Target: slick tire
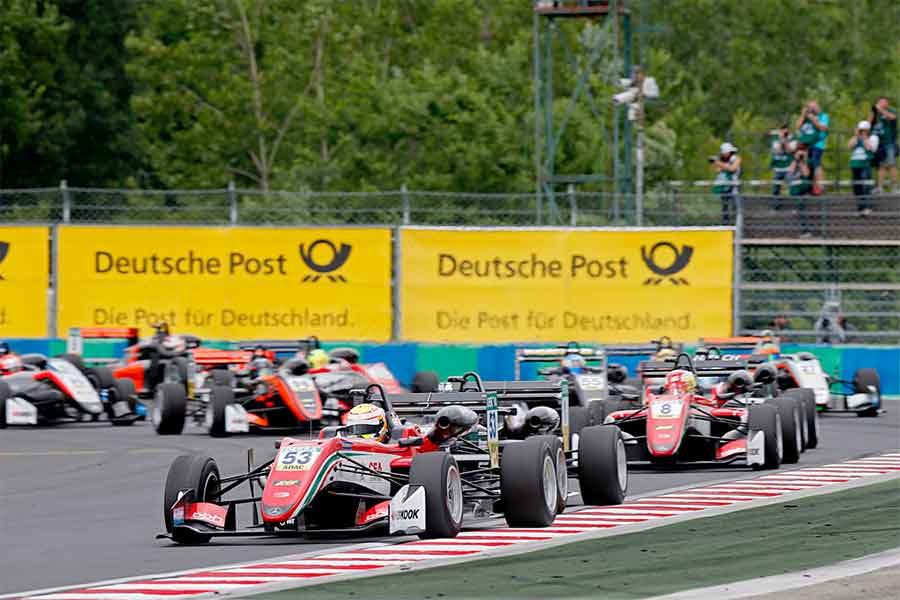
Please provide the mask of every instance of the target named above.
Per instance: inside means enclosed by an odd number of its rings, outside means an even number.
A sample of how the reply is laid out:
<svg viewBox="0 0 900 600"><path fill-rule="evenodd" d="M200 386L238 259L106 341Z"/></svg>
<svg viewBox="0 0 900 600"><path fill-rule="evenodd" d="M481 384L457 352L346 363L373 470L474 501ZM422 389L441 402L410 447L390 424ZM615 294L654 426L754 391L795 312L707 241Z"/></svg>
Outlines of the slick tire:
<svg viewBox="0 0 900 600"><path fill-rule="evenodd" d="M528 438L527 443L538 443L533 440L545 439L550 445L551 453L554 457L555 461L557 484L557 496L556 515L564 512L567 502L569 486L568 477L568 468L566 456L561 438L555 435L544 435Z"/></svg>
<svg viewBox="0 0 900 600"><path fill-rule="evenodd" d="M628 477L627 454L620 430L615 425L594 425L583 430L580 442L578 469L578 475L582 499L585 505L617 505L623 503L627 491Z"/></svg>
<svg viewBox="0 0 900 600"><path fill-rule="evenodd" d="M8 384L4 381L0 381L0 429L7 429L6 410L7 400L13 395Z"/></svg>
<svg viewBox="0 0 900 600"><path fill-rule="evenodd" d="M419 534L419 538L454 538L459 532L462 525L464 505L460 471L455 459L445 452L431 452L415 455L410 470L409 481L411 485L420 485L425 488L426 522L425 531Z"/></svg>
<svg viewBox="0 0 900 600"><path fill-rule="evenodd" d="M750 406L749 411L748 423L751 434L756 431L762 431L764 435L764 462L762 466L755 465L754 468L775 469L780 467L782 460L783 446L780 417L777 407L770 404L755 404Z"/></svg>
<svg viewBox="0 0 900 600"><path fill-rule="evenodd" d="M226 410L227 406L234 403L234 398L233 389L228 386L213 386L210 391L209 401L206 410L206 422L210 436L215 437L225 437L229 435L226 429Z"/></svg>
<svg viewBox="0 0 900 600"><path fill-rule="evenodd" d="M775 406L779 412L781 424L783 445L782 464L794 464L799 461L802 450L801 417L801 411L799 403L795 397L780 397L765 401Z"/></svg>
<svg viewBox="0 0 900 600"><path fill-rule="evenodd" d="M557 476L557 456L553 436L537 436L518 443L510 444L504 448L501 458L501 498L507 524L511 527L547 527L554 521L559 505L559 486Z"/></svg>
<svg viewBox="0 0 900 600"><path fill-rule="evenodd" d="M805 420L805 426L803 429L805 433L805 445L807 449L815 449L819 443L819 426L818 411L815 400L815 394L812 389L804 388L787 390L783 395L785 397L792 397L796 399L803 409L803 416Z"/></svg>
<svg viewBox="0 0 900 600"><path fill-rule="evenodd" d="M210 541L211 536L188 531L174 530L171 509L177 500L179 492L183 490L193 490L195 502L217 502L220 486L220 476L218 467L214 459L206 455L200 454L178 456L170 466L165 482L164 493L164 520L166 531L172 534L173 541L180 544L202 544Z"/></svg>
<svg viewBox="0 0 900 600"><path fill-rule="evenodd" d="M429 371L424 371L420 372L416 372L409 390L414 393L422 393L437 392L439 387L439 381L436 373Z"/></svg>
<svg viewBox="0 0 900 600"><path fill-rule="evenodd" d="M177 383L162 383L156 388L151 414L151 419L157 433L161 435L178 435L183 431L187 407L187 399L184 385Z"/></svg>
<svg viewBox="0 0 900 600"><path fill-rule="evenodd" d="M113 386L110 389L109 406L117 402L123 401L127 403L132 417L136 415L137 405L137 394L135 386L132 380L128 379L116 379ZM112 419L111 409L108 413L111 423L115 426L129 426L133 424L135 420L134 418L116 419Z"/></svg>
<svg viewBox="0 0 900 600"><path fill-rule="evenodd" d="M211 372L211 381L213 386L226 386L230 388L234 388L234 375L229 371L221 369L216 369Z"/></svg>
<svg viewBox="0 0 900 600"><path fill-rule="evenodd" d="M855 371L853 378L853 384L854 390L858 393L868 393L868 387L871 386L877 390L879 403L879 407L871 407L865 410L856 412L859 417L877 417L879 408L881 403L880 386L880 378L876 369L870 368L860 368Z"/></svg>
<svg viewBox="0 0 900 600"><path fill-rule="evenodd" d="M587 408L579 406L570 406L569 411L569 447L574 453L579 449L581 433L585 427L590 425L590 417Z"/></svg>
<svg viewBox="0 0 900 600"><path fill-rule="evenodd" d="M71 353L65 353L57 356L57 358L64 360L68 362L74 366L80 371L84 373L88 370L87 369L83 359L80 355Z"/></svg>
<svg viewBox="0 0 900 600"><path fill-rule="evenodd" d="M115 386L116 380L111 369L105 366L89 367L84 372L85 376L96 390L106 389L109 390Z"/></svg>

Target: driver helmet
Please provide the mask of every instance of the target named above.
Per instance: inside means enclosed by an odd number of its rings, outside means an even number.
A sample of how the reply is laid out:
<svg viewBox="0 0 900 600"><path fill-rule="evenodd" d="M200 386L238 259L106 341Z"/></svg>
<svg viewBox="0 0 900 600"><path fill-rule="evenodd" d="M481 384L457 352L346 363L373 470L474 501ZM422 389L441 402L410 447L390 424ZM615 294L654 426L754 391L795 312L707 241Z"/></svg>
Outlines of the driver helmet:
<svg viewBox="0 0 900 600"><path fill-rule="evenodd" d="M586 363L584 357L579 354L568 354L561 361L563 367L567 369L570 373L577 374L581 373L585 369Z"/></svg>
<svg viewBox="0 0 900 600"><path fill-rule="evenodd" d="M390 429L385 411L381 408L371 403L362 403L350 410L347 416L346 425L341 429L341 433L350 436L366 439L371 439L384 443L388 441Z"/></svg>
<svg viewBox="0 0 900 600"><path fill-rule="evenodd" d="M676 352L673 348L669 347L663 347L658 349L654 356L654 360L663 361L673 359L677 356Z"/></svg>
<svg viewBox="0 0 900 600"><path fill-rule="evenodd" d="M9 353L7 349L7 353L0 358L0 373L12 373L24 370L24 364L19 356Z"/></svg>
<svg viewBox="0 0 900 600"><path fill-rule="evenodd" d="M757 345L755 352L758 354L771 355L775 355L780 353L780 347L777 341L772 337L764 337Z"/></svg>
<svg viewBox="0 0 900 600"><path fill-rule="evenodd" d="M324 368L330 361L328 354L323 349L313 349L308 356L308 361L311 368L316 369Z"/></svg>
<svg viewBox="0 0 900 600"><path fill-rule="evenodd" d="M0 356L4 356L10 353L10 348L8 343L4 341L0 341Z"/></svg>
<svg viewBox="0 0 900 600"><path fill-rule="evenodd" d="M694 393L697 388L697 383L695 375L690 371L683 369L677 369L668 373L665 379L664 388L670 392L680 394Z"/></svg>

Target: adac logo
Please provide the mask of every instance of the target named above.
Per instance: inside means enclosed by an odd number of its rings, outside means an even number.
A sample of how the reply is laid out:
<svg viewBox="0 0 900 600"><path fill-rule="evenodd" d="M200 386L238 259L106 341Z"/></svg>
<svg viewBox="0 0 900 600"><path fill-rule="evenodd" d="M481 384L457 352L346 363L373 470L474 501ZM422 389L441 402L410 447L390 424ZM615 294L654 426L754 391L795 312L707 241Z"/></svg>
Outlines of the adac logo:
<svg viewBox="0 0 900 600"><path fill-rule="evenodd" d="M657 277L648 277L642 284L647 285L660 285L666 278L675 285L689 285L688 281L682 277L674 277L689 265L693 252L693 247L689 245L683 245L680 251L672 242L664 241L655 244L648 251L646 246L642 246L641 251L643 260L646 265ZM660 265L659 260L666 260L670 254L674 256L668 266ZM661 252L657 255L659 249L668 249Z"/></svg>
<svg viewBox="0 0 900 600"><path fill-rule="evenodd" d="M0 241L0 264L2 264L6 258L9 251L10 244L4 241ZM1 272L0 274L0 280L5 280Z"/></svg>
<svg viewBox="0 0 900 600"><path fill-rule="evenodd" d="M303 244L299 244L299 253L302 260L308 268L316 273L304 276L302 282L316 282L320 280L323 274L333 282L347 282L346 278L342 275L333 273L342 267L348 259L352 248L349 244L341 243L340 248L336 247L330 240L318 239L313 242L307 247ZM328 249L319 253L319 259L326 253L331 257L327 262L318 262L314 256L319 245Z"/></svg>

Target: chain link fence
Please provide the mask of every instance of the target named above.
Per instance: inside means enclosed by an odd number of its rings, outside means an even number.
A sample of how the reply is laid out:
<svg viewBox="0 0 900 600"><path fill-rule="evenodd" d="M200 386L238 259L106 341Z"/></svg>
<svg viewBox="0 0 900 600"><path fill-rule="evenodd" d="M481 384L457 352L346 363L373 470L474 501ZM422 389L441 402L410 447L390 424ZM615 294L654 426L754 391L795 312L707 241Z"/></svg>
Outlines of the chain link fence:
<svg viewBox="0 0 900 600"><path fill-rule="evenodd" d="M0 190L0 223L148 224L276 226L323 225L384 225L632 227L736 226L737 267L734 294L737 305L736 332L749 333L778 326L790 340L803 342L850 341L900 344L900 194L803 196L743 194L725 197L708 192L654 191L639 200L632 195L591 193L571 189L547 198L529 194L487 194L408 191L332 193L266 192L228 188L212 190L123 190L92 188L69 188L64 184L54 188ZM823 321L843 324L840 335L823 331Z"/></svg>

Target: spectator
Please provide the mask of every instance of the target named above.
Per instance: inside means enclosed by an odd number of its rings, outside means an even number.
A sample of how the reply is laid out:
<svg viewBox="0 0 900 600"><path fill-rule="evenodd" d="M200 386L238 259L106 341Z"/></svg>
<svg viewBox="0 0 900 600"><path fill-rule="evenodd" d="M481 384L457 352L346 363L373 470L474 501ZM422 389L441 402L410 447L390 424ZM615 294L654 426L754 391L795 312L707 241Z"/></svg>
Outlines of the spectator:
<svg viewBox="0 0 900 600"><path fill-rule="evenodd" d="M897 168L898 144L897 110L889 106L887 97L881 96L873 106L872 127L872 133L878 137L879 142L874 164L878 167L878 188L880 192L883 188L885 172L891 170L892 185L887 191L893 190L899 193Z"/></svg>
<svg viewBox="0 0 900 600"><path fill-rule="evenodd" d="M879 138L870 133L870 122L862 121L857 125L856 134L849 140L848 147L851 151L850 164L852 174L854 194L856 195L859 214L863 216L871 215L871 188L865 181L871 179L872 174L871 169L872 162L879 145Z"/></svg>
<svg viewBox="0 0 900 600"><path fill-rule="evenodd" d="M802 231L802 237L811 237L812 234L806 217L805 208L805 202L802 197L808 195L812 189L812 169L809 163L807 149L803 148L796 150L792 163L788 168L787 178L791 197L799 198L798 209Z"/></svg>
<svg viewBox="0 0 900 600"><path fill-rule="evenodd" d="M785 342L789 340L784 336L784 332L791 329L790 321L785 314L780 314L773 319L768 323L768 328L778 337L781 342Z"/></svg>
<svg viewBox="0 0 900 600"><path fill-rule="evenodd" d="M848 343L860 343L862 338L858 335L859 329L849 321L842 314L838 318L838 328L843 331L843 342Z"/></svg>
<svg viewBox="0 0 900 600"><path fill-rule="evenodd" d="M778 198L780 195L782 184L785 180L787 176L787 171L792 161L792 157L789 150L791 142L788 124L786 123L777 130L772 131L770 167L773 172L773 185L772 194L775 198L773 204L773 209L777 211L780 207Z"/></svg>
<svg viewBox="0 0 900 600"><path fill-rule="evenodd" d="M821 112L817 101L811 99L803 108L796 124L798 133L797 138L798 142L809 149L808 162L813 174L814 183L811 190L813 195L820 195L822 191L821 183L823 178L822 159L828 132L829 118L827 113Z"/></svg>
<svg viewBox="0 0 900 600"><path fill-rule="evenodd" d="M723 225L731 222L732 205L738 190L741 171L741 157L737 155L738 149L730 143L726 142L720 145L720 153L718 157L710 157L710 162L717 172L713 188L714 193L719 194L722 205L722 213Z"/></svg>

